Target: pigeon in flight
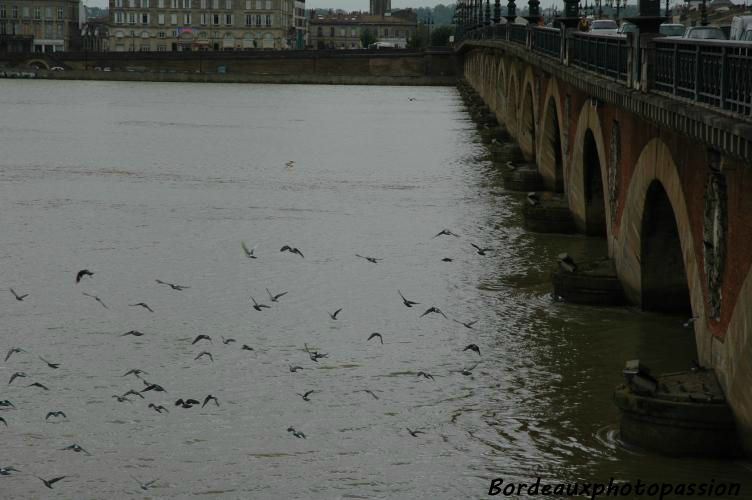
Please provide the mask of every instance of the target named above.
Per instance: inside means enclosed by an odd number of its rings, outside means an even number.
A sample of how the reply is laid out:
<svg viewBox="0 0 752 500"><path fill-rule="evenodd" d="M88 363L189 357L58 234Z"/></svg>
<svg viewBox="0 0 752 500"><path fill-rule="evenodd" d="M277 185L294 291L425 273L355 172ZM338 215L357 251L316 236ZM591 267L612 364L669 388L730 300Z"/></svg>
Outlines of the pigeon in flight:
<svg viewBox="0 0 752 500"><path fill-rule="evenodd" d="M367 341L369 341L374 338L378 338L383 346L383 338L381 334L376 332L374 332L368 337Z"/></svg>
<svg viewBox="0 0 752 500"><path fill-rule="evenodd" d="M189 286L186 286L174 284L162 281L157 279L158 280L154 280L159 284L166 285L170 287L174 290L181 291L190 288Z"/></svg>
<svg viewBox="0 0 752 500"><path fill-rule="evenodd" d="M303 253L297 248L288 245L284 245L280 250L280 252L284 252L287 251L291 253L300 255L303 259L304 257Z"/></svg>
<svg viewBox="0 0 752 500"><path fill-rule="evenodd" d="M22 301L30 294L26 294L20 295L18 294L11 288L9 289L14 296L17 301Z"/></svg>
<svg viewBox="0 0 752 500"><path fill-rule="evenodd" d="M94 275L94 272L85 269L78 271L76 278L76 283L79 283L82 279L86 277L90 277Z"/></svg>
<svg viewBox="0 0 752 500"><path fill-rule="evenodd" d="M255 259L257 258L254 254L256 247L254 246L253 248L249 249L244 241L241 241L241 245L246 256L247 257L251 259Z"/></svg>
<svg viewBox="0 0 752 500"><path fill-rule="evenodd" d="M404 297L400 290L398 290L398 294L399 294L403 301L403 303L406 307L410 308L414 305L419 305L420 303L409 300Z"/></svg>

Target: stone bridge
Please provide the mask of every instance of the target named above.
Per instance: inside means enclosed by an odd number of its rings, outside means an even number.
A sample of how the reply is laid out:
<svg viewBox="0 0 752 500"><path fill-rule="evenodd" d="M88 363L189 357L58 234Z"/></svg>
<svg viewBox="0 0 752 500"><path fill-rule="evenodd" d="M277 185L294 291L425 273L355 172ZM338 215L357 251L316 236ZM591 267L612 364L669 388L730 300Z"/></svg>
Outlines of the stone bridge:
<svg viewBox="0 0 752 500"><path fill-rule="evenodd" d="M747 450L752 451L752 198L752 50L738 46L667 39L653 36L605 37L564 30L501 23L469 31L458 45L464 79L471 85L518 143L527 161L535 162L547 190L562 192L580 232L605 237L627 300L647 310L685 313L698 319L693 323L700 364L714 368L733 410Z"/></svg>

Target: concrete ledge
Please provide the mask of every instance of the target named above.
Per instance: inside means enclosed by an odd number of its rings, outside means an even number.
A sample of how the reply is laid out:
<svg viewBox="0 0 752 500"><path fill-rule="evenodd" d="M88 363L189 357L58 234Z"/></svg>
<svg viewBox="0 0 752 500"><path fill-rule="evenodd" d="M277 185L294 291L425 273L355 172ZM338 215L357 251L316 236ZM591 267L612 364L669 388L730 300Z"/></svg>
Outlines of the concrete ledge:
<svg viewBox="0 0 752 500"><path fill-rule="evenodd" d="M41 70L36 72L36 78L41 79L107 81L180 82L241 83L309 84L352 85L418 86L456 86L456 77L424 76L374 76L366 75L362 76L342 75L310 74L292 75L284 74L248 74L230 73L226 74L206 73L113 72L91 71L70 71L50 72Z"/></svg>

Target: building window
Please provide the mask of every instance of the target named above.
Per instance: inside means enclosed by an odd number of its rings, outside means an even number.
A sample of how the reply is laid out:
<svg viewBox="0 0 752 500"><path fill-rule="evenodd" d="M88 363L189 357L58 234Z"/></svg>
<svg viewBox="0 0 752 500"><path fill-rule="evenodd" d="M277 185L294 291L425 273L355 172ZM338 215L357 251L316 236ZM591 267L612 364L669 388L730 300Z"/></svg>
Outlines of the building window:
<svg viewBox="0 0 752 500"><path fill-rule="evenodd" d="M129 0L128 3L128 7L131 8L135 8L135 0Z"/></svg>
<svg viewBox="0 0 752 500"><path fill-rule="evenodd" d="M250 14L246 14L245 17L245 25L247 26L251 26L252 24L252 17L254 17Z"/></svg>
<svg viewBox="0 0 752 500"><path fill-rule="evenodd" d="M147 9L149 8L149 0L141 0L141 7Z"/></svg>
<svg viewBox="0 0 752 500"><path fill-rule="evenodd" d="M272 1L270 0L266 0L265 3L265 9L267 10L271 10L272 8Z"/></svg>
<svg viewBox="0 0 752 500"><path fill-rule="evenodd" d="M160 9L164 9L165 7L165 0L158 0L157 5L158 8Z"/></svg>
<svg viewBox="0 0 752 500"><path fill-rule="evenodd" d="M232 10L233 6L232 5L232 0L225 0L225 9L228 10Z"/></svg>
<svg viewBox="0 0 752 500"><path fill-rule="evenodd" d="M163 14L158 14L158 25L164 25L165 23L165 15Z"/></svg>
<svg viewBox="0 0 752 500"><path fill-rule="evenodd" d="M200 16L200 24L203 26L207 25L207 14L205 13L201 13Z"/></svg>
<svg viewBox="0 0 752 500"><path fill-rule="evenodd" d="M128 13L128 23L131 24L135 24L135 15L133 12L129 12L131 13Z"/></svg>
<svg viewBox="0 0 752 500"><path fill-rule="evenodd" d="M192 18L190 13L186 13L184 16L184 23L186 26L190 26L192 23Z"/></svg>
<svg viewBox="0 0 752 500"><path fill-rule="evenodd" d="M228 26L232 26L233 22L232 21L232 15L230 14L226 14L225 17L225 25Z"/></svg>
<svg viewBox="0 0 752 500"><path fill-rule="evenodd" d="M263 8L263 0L256 0L256 10L262 10Z"/></svg>
<svg viewBox="0 0 752 500"><path fill-rule="evenodd" d="M262 22L262 20L261 15L256 15L256 26L261 26Z"/></svg>
<svg viewBox="0 0 752 500"><path fill-rule="evenodd" d="M203 10L207 9L207 0L200 0L200 8Z"/></svg>
<svg viewBox="0 0 752 500"><path fill-rule="evenodd" d="M115 7L122 8L123 6L123 0L115 0Z"/></svg>
<svg viewBox="0 0 752 500"><path fill-rule="evenodd" d="M150 50L150 49L149 45L141 45L140 47L140 51L143 52L149 52Z"/></svg>
<svg viewBox="0 0 752 500"><path fill-rule="evenodd" d="M266 26L272 26L272 16L270 15L266 15L265 18L265 22Z"/></svg>
<svg viewBox="0 0 752 500"><path fill-rule="evenodd" d="M245 0L245 10L251 10L252 8L252 0Z"/></svg>
<svg viewBox="0 0 752 500"><path fill-rule="evenodd" d="M160 31L159 33L158 31L158 38L163 39L165 38L165 33L164 31Z"/></svg>
<svg viewBox="0 0 752 500"><path fill-rule="evenodd" d="M330 37L335 37L335 29L334 27L330 27Z"/></svg>
<svg viewBox="0 0 752 500"><path fill-rule="evenodd" d="M171 8L173 9L177 9L177 0L171 0Z"/></svg>
<svg viewBox="0 0 752 500"><path fill-rule="evenodd" d="M118 24L122 24L123 22L123 12L118 11L116 12L115 13L115 23Z"/></svg>
<svg viewBox="0 0 752 500"><path fill-rule="evenodd" d="M351 35L352 37L356 37L357 35L357 29L354 29L354 27L351 31Z"/></svg>
<svg viewBox="0 0 752 500"><path fill-rule="evenodd" d="M213 0L212 3L212 5L213 9L218 10L219 8L219 0Z"/></svg>
<svg viewBox="0 0 752 500"><path fill-rule="evenodd" d="M64 18L64 8L61 7L57 9L57 19L59 20L63 20Z"/></svg>
<svg viewBox="0 0 752 500"><path fill-rule="evenodd" d="M320 25L317 29L317 34L319 37L323 37L323 29Z"/></svg>
<svg viewBox="0 0 752 500"><path fill-rule="evenodd" d="M29 13L30 11L28 6L24 6L23 8L22 6L22 16L23 18L27 18L31 15Z"/></svg>
<svg viewBox="0 0 752 500"><path fill-rule="evenodd" d="M171 16L171 25L176 25L178 24L177 19L177 15L176 13L172 13Z"/></svg>
<svg viewBox="0 0 752 500"><path fill-rule="evenodd" d="M389 36L389 32L388 28L384 28L384 35L382 36L387 37Z"/></svg>
<svg viewBox="0 0 752 500"><path fill-rule="evenodd" d="M220 23L220 18L219 14L213 14L212 17L212 24L215 25L219 25Z"/></svg>
<svg viewBox="0 0 752 500"><path fill-rule="evenodd" d="M45 10L45 19L50 20L52 20L52 8L50 7L46 7Z"/></svg>
<svg viewBox="0 0 752 500"><path fill-rule="evenodd" d="M144 13L142 14L141 15L141 20L142 24L149 24L149 15L148 13Z"/></svg>
<svg viewBox="0 0 752 500"><path fill-rule="evenodd" d="M346 30L343 28L341 28L340 31L340 37L345 37L346 35Z"/></svg>
<svg viewBox="0 0 752 500"><path fill-rule="evenodd" d="M18 18L18 8L17 6L13 6L12 9L12 18Z"/></svg>
<svg viewBox="0 0 752 500"><path fill-rule="evenodd" d="M3 4L1 5L0 6L0 18L5 18L6 16L6 8L4 4ZM5 26L3 23L2 27L4 28Z"/></svg>
<svg viewBox="0 0 752 500"><path fill-rule="evenodd" d="M41 8L37 7L35 7L34 10L34 19L36 20L40 20L41 18Z"/></svg>
<svg viewBox="0 0 752 500"><path fill-rule="evenodd" d="M157 47L157 51L160 52L166 52L167 50L167 49L166 45L158 45Z"/></svg>

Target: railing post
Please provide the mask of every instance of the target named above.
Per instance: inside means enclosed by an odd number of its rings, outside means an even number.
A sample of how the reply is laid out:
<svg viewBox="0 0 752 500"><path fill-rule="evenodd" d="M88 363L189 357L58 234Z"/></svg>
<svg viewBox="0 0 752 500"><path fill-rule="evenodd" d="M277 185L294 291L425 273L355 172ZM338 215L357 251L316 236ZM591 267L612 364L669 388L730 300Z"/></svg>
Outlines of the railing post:
<svg viewBox="0 0 752 500"><path fill-rule="evenodd" d="M679 45L674 43L673 53L672 70L672 76L673 90L672 88L673 95L677 95L678 81L678 72L679 64L678 60L679 50L678 51Z"/></svg>
<svg viewBox="0 0 752 500"><path fill-rule="evenodd" d="M699 94L699 85L700 65L700 61L701 55L700 46L696 45L695 49L694 74L694 100L698 102Z"/></svg>
<svg viewBox="0 0 752 500"><path fill-rule="evenodd" d="M726 96L727 92L728 83L727 70L727 47L722 47L720 84L719 93L720 93L719 100L719 105L721 109L725 109Z"/></svg>

